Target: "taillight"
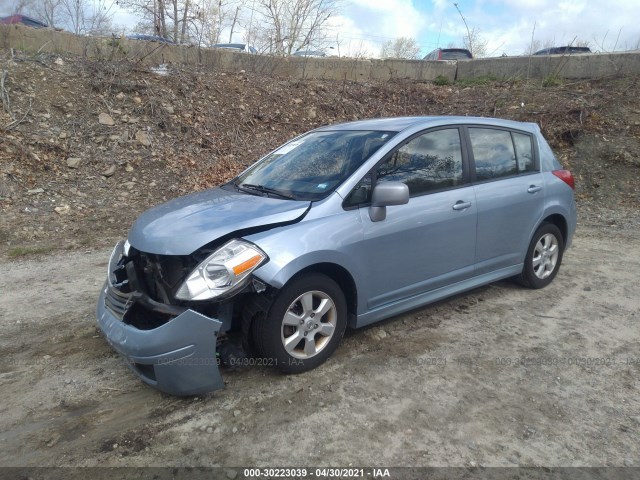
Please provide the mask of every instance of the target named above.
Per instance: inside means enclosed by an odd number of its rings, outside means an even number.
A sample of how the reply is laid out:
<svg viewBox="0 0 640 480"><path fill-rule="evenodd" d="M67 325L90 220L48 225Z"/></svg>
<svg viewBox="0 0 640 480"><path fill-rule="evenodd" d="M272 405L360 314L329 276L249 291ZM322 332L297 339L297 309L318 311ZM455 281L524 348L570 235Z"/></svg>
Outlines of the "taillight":
<svg viewBox="0 0 640 480"><path fill-rule="evenodd" d="M569 186L573 189L575 190L575 185L574 178L571 172L568 170L560 169L562 170L556 170L552 171L552 173L563 181Z"/></svg>

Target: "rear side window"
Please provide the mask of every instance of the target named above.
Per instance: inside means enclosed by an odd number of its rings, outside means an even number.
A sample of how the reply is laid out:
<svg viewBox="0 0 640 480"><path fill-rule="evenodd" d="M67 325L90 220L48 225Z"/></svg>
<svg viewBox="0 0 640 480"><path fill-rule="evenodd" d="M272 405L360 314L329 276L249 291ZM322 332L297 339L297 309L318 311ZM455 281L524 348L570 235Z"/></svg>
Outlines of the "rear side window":
<svg viewBox="0 0 640 480"><path fill-rule="evenodd" d="M502 130L489 129L483 128L469 128L469 134L476 167L476 180L481 181L514 175L518 173L518 168L513 143L510 132Z"/></svg>
<svg viewBox="0 0 640 480"><path fill-rule="evenodd" d="M399 181L405 183L409 188L410 195L414 196L458 185L463 182L463 174L461 144L458 129L444 129L426 133L415 138L394 152L390 158L378 167L376 174L378 182L387 181Z"/></svg>

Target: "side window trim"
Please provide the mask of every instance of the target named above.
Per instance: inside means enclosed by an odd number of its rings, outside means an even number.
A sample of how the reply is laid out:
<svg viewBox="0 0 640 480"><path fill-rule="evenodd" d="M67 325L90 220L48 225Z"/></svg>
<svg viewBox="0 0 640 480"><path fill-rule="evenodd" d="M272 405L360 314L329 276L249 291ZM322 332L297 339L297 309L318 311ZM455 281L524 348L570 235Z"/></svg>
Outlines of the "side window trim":
<svg viewBox="0 0 640 480"><path fill-rule="evenodd" d="M497 181L512 178L540 173L539 153L537 141L535 135L529 132L505 127L479 124L461 125L461 129L464 135L464 142L467 149L467 157L469 161L468 169L469 171L471 184L479 184ZM513 133L526 135L532 140L532 151L534 167L532 171L526 171L507 176L494 178L483 180L477 180L476 171L475 159L471 145L471 141L469 133L469 128L479 128L499 130L509 132L513 144L514 142ZM518 162L516 149L514 143L514 152L516 156L516 162ZM464 163L464 154L463 161Z"/></svg>
<svg viewBox="0 0 640 480"><path fill-rule="evenodd" d="M461 150L463 175L461 184L453 187L447 187L442 189L424 192L419 194L411 195L412 198L432 193L436 193L440 191L447 190L463 186L467 183L468 176L466 170L468 170L468 164L465 160L466 154L466 146L459 125L446 125L426 129L412 135L396 146L393 150L389 152L379 161L372 168L369 173L372 173L372 185L377 184L377 176L376 174L378 167L388 160L399 150L412 141L420 136L442 130L458 130Z"/></svg>
<svg viewBox="0 0 640 480"><path fill-rule="evenodd" d="M458 185L435 190L427 191L412 195L410 198L414 198L422 196L465 187L469 186L472 182L470 176L472 172L469 156L470 150L462 130L466 127L462 125L451 124L434 127L431 127L416 133L407 138L397 145L381 159L365 174L361 178L342 203L343 209L348 210L369 206L370 202L363 203L352 205L347 205L346 203L350 195L355 189L367 176L371 176L371 184L373 188L377 182L377 171L378 167L387 161L399 150L416 138L423 135L441 130L447 130L454 129L458 130L460 142L462 161L462 182Z"/></svg>
<svg viewBox="0 0 640 480"><path fill-rule="evenodd" d="M537 139L535 135L529 133L516 130L511 130L511 134L514 145L514 150L516 154L517 164L518 170L520 175L523 175L540 172L540 168ZM518 150L516 147L515 138L515 134L526 136L530 139L531 147L531 151L533 164L533 168L530 170L520 171L520 157L518 154Z"/></svg>

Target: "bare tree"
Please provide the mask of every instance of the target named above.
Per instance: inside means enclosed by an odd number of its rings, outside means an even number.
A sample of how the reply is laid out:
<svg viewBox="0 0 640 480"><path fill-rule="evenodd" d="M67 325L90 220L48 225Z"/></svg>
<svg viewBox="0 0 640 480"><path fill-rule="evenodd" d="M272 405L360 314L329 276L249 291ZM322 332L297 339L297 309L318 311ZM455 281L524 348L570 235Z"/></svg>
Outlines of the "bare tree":
<svg viewBox="0 0 640 480"><path fill-rule="evenodd" d="M61 9L61 0L13 0L2 4L8 3L7 8L13 13L26 14L53 27L57 27L60 23Z"/></svg>
<svg viewBox="0 0 640 480"><path fill-rule="evenodd" d="M487 50L488 40L482 36L479 30L474 27L471 31L468 32L468 35L463 38L463 43L465 47L471 52L474 58L486 56Z"/></svg>
<svg viewBox="0 0 640 480"><path fill-rule="evenodd" d="M233 42L233 36L236 26L242 26L243 4L237 2L237 0L190 0L193 6L190 13L185 37L201 45L209 45L220 43L223 30L229 28L229 42ZM247 36L246 30L244 36Z"/></svg>
<svg viewBox="0 0 640 480"><path fill-rule="evenodd" d="M399 37L394 40L390 40L384 43L381 49L381 53L380 54L382 58L390 58L413 59L417 58L420 48L415 39L406 37Z"/></svg>
<svg viewBox="0 0 640 480"><path fill-rule="evenodd" d="M464 46L472 53L473 57L481 57L486 55L487 46L488 42L475 27L470 30L465 18L462 13L456 2L454 5L464 23L467 34L463 39Z"/></svg>
<svg viewBox="0 0 640 480"><path fill-rule="evenodd" d="M77 34L100 34L111 33L111 19L113 15L113 7L115 0L14 0L13 5L13 11L29 15L53 27L66 29Z"/></svg>
<svg viewBox="0 0 640 480"><path fill-rule="evenodd" d="M229 43L231 43L232 42L234 30L236 25L238 21L238 16L240 12L241 7L237 6L234 13L232 22L231 23L229 37Z"/></svg>
<svg viewBox="0 0 640 480"><path fill-rule="evenodd" d="M31 1L26 10L30 15L52 27L59 27L63 22L62 18L63 16L61 0L43 0L39 2Z"/></svg>
<svg viewBox="0 0 640 480"><path fill-rule="evenodd" d="M132 12L137 14L140 20L135 26L135 30L142 33L146 33L168 38L169 36L167 16L168 16L166 7L165 0L122 0L121 6Z"/></svg>
<svg viewBox="0 0 640 480"><path fill-rule="evenodd" d="M12 13L22 13L30 10L34 3L34 0L17 0L9 4Z"/></svg>
<svg viewBox="0 0 640 480"><path fill-rule="evenodd" d="M352 42L349 43L347 55L351 58L362 60L367 59L372 57L372 52L368 49L363 40L358 40L354 47Z"/></svg>
<svg viewBox="0 0 640 480"><path fill-rule="evenodd" d="M541 41L537 39L532 39L528 46L526 47L522 53L524 55L533 55L533 54L541 49Z"/></svg>
<svg viewBox="0 0 640 480"><path fill-rule="evenodd" d="M125 8L138 15L141 20L136 26L136 30L142 33L150 33L179 42L191 41L200 44L209 44L217 42L220 35L222 6L226 4L221 0L120 0L120 4Z"/></svg>
<svg viewBox="0 0 640 480"><path fill-rule="evenodd" d="M266 50L276 54L287 55L301 49L316 46L325 41L327 37L325 26L330 17L336 14L338 10L338 0L256 0L257 11L261 18L256 24L256 30L254 34L250 33L258 42L262 43Z"/></svg>
<svg viewBox="0 0 640 480"><path fill-rule="evenodd" d="M529 46L525 50L523 53L525 55L531 55L536 52L540 50L550 48L555 46L555 39L549 39L542 40L536 39L532 39Z"/></svg>
<svg viewBox="0 0 640 480"><path fill-rule="evenodd" d="M592 47L592 42L588 40L584 39L576 38L572 44L573 46L584 47Z"/></svg>
<svg viewBox="0 0 640 480"><path fill-rule="evenodd" d="M81 33L85 24L85 6L83 0L61 0L61 4L66 22L70 28L70 30L77 34Z"/></svg>
<svg viewBox="0 0 640 480"><path fill-rule="evenodd" d="M208 46L218 42L220 32L218 18L218 5L222 3L220 0L189 0L189 5L187 9L181 9L180 30L179 41L192 43L196 45L204 45ZM165 15L164 23L158 19L160 9L156 8L155 23L154 16L146 13L144 20L136 26L137 30L143 32L149 32L154 31L157 36L167 29L167 19ZM158 27L154 29L154 23ZM161 28L164 24L164 30Z"/></svg>

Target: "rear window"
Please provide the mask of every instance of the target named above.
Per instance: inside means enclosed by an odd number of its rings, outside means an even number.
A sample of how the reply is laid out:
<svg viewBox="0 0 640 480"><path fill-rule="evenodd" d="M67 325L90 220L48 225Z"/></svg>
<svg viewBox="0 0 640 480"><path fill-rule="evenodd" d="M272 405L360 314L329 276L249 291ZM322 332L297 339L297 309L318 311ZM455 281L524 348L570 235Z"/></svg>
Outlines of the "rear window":
<svg viewBox="0 0 640 480"><path fill-rule="evenodd" d="M443 50L442 53L442 60L451 60L468 59L472 58L471 54L470 53L466 51L460 50L451 51Z"/></svg>

